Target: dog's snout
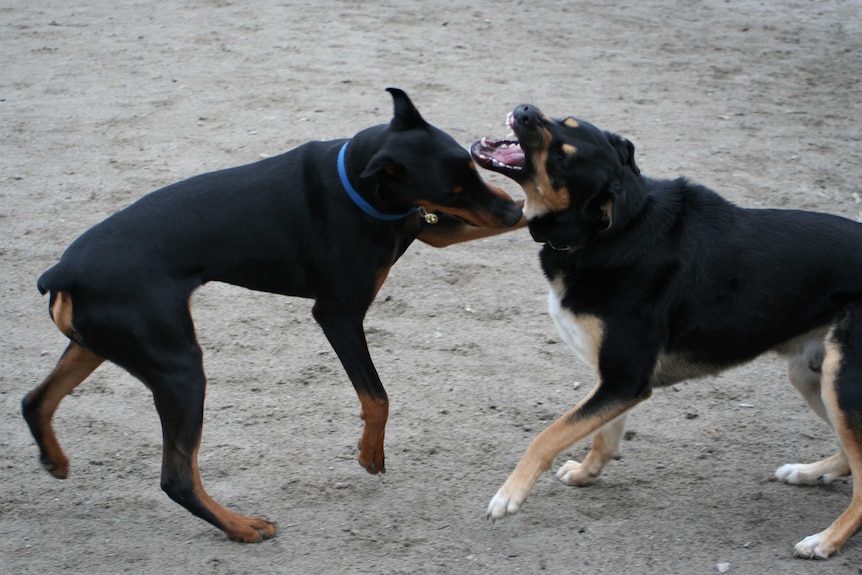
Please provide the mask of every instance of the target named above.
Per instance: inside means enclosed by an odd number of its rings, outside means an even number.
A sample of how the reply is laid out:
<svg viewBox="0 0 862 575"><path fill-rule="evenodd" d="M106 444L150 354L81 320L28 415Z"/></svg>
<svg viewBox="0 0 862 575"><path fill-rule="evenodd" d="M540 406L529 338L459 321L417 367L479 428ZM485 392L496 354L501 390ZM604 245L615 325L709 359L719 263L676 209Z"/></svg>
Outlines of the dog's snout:
<svg viewBox="0 0 862 575"><path fill-rule="evenodd" d="M539 112L536 107L528 104L524 104L517 107L514 112L514 121L516 125L527 128L535 126L539 117Z"/></svg>

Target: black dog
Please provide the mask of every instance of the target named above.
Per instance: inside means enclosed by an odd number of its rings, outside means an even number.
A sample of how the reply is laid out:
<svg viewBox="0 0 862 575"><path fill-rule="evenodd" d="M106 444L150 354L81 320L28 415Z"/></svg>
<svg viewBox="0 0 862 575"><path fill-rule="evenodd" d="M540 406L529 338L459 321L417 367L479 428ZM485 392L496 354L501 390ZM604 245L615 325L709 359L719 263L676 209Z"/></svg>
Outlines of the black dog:
<svg viewBox="0 0 862 575"><path fill-rule="evenodd" d="M163 428L162 488L172 499L238 541L253 542L275 535L275 525L261 518L240 516L223 508L204 491L197 466L206 381L189 307L191 292L208 281L220 281L262 291L315 299L313 313L342 363L360 399L365 426L359 445L359 461L371 474L384 471L384 433L389 401L368 352L363 327L364 315L393 265L416 238L438 247L499 232L521 221L521 208L504 193L483 183L468 153L448 135L425 122L404 92L391 88L395 114L390 124L368 128L348 140L308 143L281 155L244 166L198 176L152 193L84 233L37 282L41 293L50 292L50 314L60 330L72 340L52 374L23 399L23 414L39 446L41 463L57 478L66 478L69 465L50 423L60 401L106 359L128 370L151 389Z"/></svg>
<svg viewBox="0 0 862 575"><path fill-rule="evenodd" d="M618 449L627 411L650 396L653 388L720 371L773 350L788 357L790 379L813 409L832 425L841 443L841 452L817 463L784 465L776 473L778 480L798 484L825 482L853 472L854 499L848 509L826 530L806 538L794 548L798 557L825 558L837 551L862 522L862 225L836 216L799 211L738 208L708 189L683 180L663 181L640 176L631 142L575 118L554 121L530 105L518 106L508 119L519 141L477 142L471 152L481 166L505 174L521 184L528 196L524 210L533 239L544 244L539 257L550 286L550 311L563 338L595 369L598 382L588 396L536 438L508 480L491 501L488 513L493 520L519 511L535 482L561 451L598 430L584 462L566 462L556 476L567 485L590 484Z"/></svg>

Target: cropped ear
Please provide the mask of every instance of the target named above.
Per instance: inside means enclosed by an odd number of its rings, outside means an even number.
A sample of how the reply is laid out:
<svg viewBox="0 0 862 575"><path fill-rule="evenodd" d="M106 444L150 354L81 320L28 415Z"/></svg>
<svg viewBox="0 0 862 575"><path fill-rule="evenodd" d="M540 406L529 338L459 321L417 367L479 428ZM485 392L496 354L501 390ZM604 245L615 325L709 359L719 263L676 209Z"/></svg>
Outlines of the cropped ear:
<svg viewBox="0 0 862 575"><path fill-rule="evenodd" d="M636 164L635 159L635 149L633 144L628 140L616 134L609 132L605 132L608 140L617 152L623 166L628 166L638 175L640 174L640 170Z"/></svg>
<svg viewBox="0 0 862 575"><path fill-rule="evenodd" d="M390 125L393 130L397 131L414 129L426 126L427 124L404 91L397 88L390 87L386 89L392 95L394 107L394 116Z"/></svg>
<svg viewBox="0 0 862 575"><path fill-rule="evenodd" d="M377 176L384 180L395 182L400 181L403 177L404 171L404 167L400 164L387 152L381 151L373 156L359 177L364 179Z"/></svg>

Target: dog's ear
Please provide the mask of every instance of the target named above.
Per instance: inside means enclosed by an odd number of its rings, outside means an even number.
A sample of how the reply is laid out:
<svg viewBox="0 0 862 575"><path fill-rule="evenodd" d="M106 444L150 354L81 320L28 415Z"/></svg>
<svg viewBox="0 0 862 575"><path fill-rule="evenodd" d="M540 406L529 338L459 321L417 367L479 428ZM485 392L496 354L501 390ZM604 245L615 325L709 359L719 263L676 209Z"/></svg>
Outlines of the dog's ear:
<svg viewBox="0 0 862 575"><path fill-rule="evenodd" d="M582 218L587 222L595 226L598 232L605 235L614 233L626 227L641 208L643 203L643 197L639 194L630 194L626 182L627 178L623 176L617 180L609 182L607 187L587 200L582 211ZM640 171L634 159L634 145L628 140L616 134L609 132L605 132L605 136L618 155L622 166L630 168L635 175L639 175Z"/></svg>
<svg viewBox="0 0 862 575"><path fill-rule="evenodd" d="M397 182L403 179L404 171L404 166L397 162L391 154L385 151L381 151L374 155L368 163L363 171L360 175L360 178L364 179L376 176L383 180L391 182Z"/></svg>
<svg viewBox="0 0 862 575"><path fill-rule="evenodd" d="M626 228L645 206L646 196L637 190L630 189L623 182L618 182L611 185L607 194L603 195L601 201L597 203L597 210L602 221L600 231L603 235L614 234Z"/></svg>
<svg viewBox="0 0 862 575"><path fill-rule="evenodd" d="M638 175L640 174L640 170L636 164L635 159L635 149L633 144L625 138L614 133L606 132L608 140L614 148L619 156L623 166L628 166Z"/></svg>
<svg viewBox="0 0 862 575"><path fill-rule="evenodd" d="M608 229L613 225L615 218L615 207L617 199L613 193L609 191L606 191L597 193L585 201L580 211L580 220L594 228L597 231L604 231Z"/></svg>
<svg viewBox="0 0 862 575"><path fill-rule="evenodd" d="M394 107L394 116L390 125L392 129L397 131L414 129L426 126L427 124L404 91L397 88L390 87L386 90L392 95Z"/></svg>

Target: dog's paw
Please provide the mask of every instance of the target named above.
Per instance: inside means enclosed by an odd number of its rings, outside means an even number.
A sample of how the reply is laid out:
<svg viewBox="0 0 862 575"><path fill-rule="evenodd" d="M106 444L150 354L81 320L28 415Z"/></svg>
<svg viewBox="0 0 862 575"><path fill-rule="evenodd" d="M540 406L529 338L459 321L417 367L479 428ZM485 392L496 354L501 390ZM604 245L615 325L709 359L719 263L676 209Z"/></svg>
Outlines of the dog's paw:
<svg viewBox="0 0 862 575"><path fill-rule="evenodd" d="M370 474L377 475L375 474L385 473L385 459L382 452L371 456L366 456L366 452L361 451L357 459L360 465Z"/></svg>
<svg viewBox="0 0 862 575"><path fill-rule="evenodd" d="M69 474L69 460L63 456L64 457L58 457L56 460L44 455L40 455L40 463L44 469L50 473L54 477L60 479L67 479Z"/></svg>
<svg viewBox="0 0 862 575"><path fill-rule="evenodd" d="M828 484L834 481L838 476L830 473L823 473L810 464L785 464L778 468L775 473L775 478L781 482L793 485L817 485Z"/></svg>
<svg viewBox="0 0 862 575"><path fill-rule="evenodd" d="M506 516L515 514L520 511L526 497L521 497L509 492L504 485L495 495L490 502L487 512L487 517L492 521L506 517Z"/></svg>
<svg viewBox="0 0 862 575"><path fill-rule="evenodd" d="M598 473L592 474L585 465L576 461L569 460L559 468L556 474L557 479L563 483L570 486L586 486L591 484L597 479Z"/></svg>
<svg viewBox="0 0 862 575"><path fill-rule="evenodd" d="M795 545L794 553L798 558L813 559L826 559L836 551L834 547L826 542L822 532L807 537Z"/></svg>
<svg viewBox="0 0 862 575"><path fill-rule="evenodd" d="M266 520L260 517L252 517L236 516L236 521L234 521L230 529L225 529L227 536L234 541L246 543L257 543L274 537L277 531L277 527L275 523Z"/></svg>
<svg viewBox="0 0 862 575"><path fill-rule="evenodd" d="M357 446L359 451L357 459L359 463L368 473L373 474L385 473L385 458L382 437L376 438L372 436L372 440L369 440L369 434L364 433Z"/></svg>

